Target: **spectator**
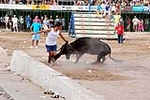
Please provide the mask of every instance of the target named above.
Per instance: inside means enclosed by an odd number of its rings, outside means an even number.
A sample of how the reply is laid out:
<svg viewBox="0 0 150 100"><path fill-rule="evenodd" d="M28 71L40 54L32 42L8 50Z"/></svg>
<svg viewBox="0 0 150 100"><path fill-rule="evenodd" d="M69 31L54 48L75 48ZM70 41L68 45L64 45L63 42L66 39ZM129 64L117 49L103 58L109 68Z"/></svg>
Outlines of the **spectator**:
<svg viewBox="0 0 150 100"><path fill-rule="evenodd" d="M5 18L4 17L0 17L0 26L1 28L5 28Z"/></svg>
<svg viewBox="0 0 150 100"><path fill-rule="evenodd" d="M15 14L12 19L13 25L13 30L14 32L18 32L18 19Z"/></svg>
<svg viewBox="0 0 150 100"><path fill-rule="evenodd" d="M51 5L53 5L53 0L50 0L46 2L46 4Z"/></svg>
<svg viewBox="0 0 150 100"><path fill-rule="evenodd" d="M41 21L38 16L35 16L34 20L33 18L33 22L41 22Z"/></svg>
<svg viewBox="0 0 150 100"><path fill-rule="evenodd" d="M107 3L105 7L104 13L104 17L107 12L109 16L110 14L110 3Z"/></svg>
<svg viewBox="0 0 150 100"><path fill-rule="evenodd" d="M9 20L9 30L10 28L12 32L13 30L13 23L11 17Z"/></svg>
<svg viewBox="0 0 150 100"><path fill-rule="evenodd" d="M117 2L115 8L116 6L116 12L117 12L121 13L121 6L119 2Z"/></svg>
<svg viewBox="0 0 150 100"><path fill-rule="evenodd" d="M114 14L114 19L115 27L119 25L118 24L120 21L121 16L120 13L117 12L115 16Z"/></svg>
<svg viewBox="0 0 150 100"><path fill-rule="evenodd" d="M104 0L101 5L102 10L105 11L106 5Z"/></svg>
<svg viewBox="0 0 150 100"><path fill-rule="evenodd" d="M19 31L24 31L24 20L23 16L20 16L19 21Z"/></svg>
<svg viewBox="0 0 150 100"><path fill-rule="evenodd" d="M127 25L127 31L130 32L131 26L131 22L132 24L131 18L127 16L126 18L128 19L126 19Z"/></svg>
<svg viewBox="0 0 150 100"><path fill-rule="evenodd" d="M43 21L43 25L46 29L51 27L50 24L49 20L46 16Z"/></svg>
<svg viewBox="0 0 150 100"><path fill-rule="evenodd" d="M25 0L27 1L27 5L30 5L32 2L33 1L35 0Z"/></svg>
<svg viewBox="0 0 150 100"><path fill-rule="evenodd" d="M130 3L130 6L134 6L135 4L132 0Z"/></svg>
<svg viewBox="0 0 150 100"><path fill-rule="evenodd" d="M148 31L148 27L149 23L150 23L148 18L147 17L144 21L145 23L145 27L144 27L146 31Z"/></svg>
<svg viewBox="0 0 150 100"><path fill-rule="evenodd" d="M116 12L116 8L114 3L112 4L110 10L111 8L111 12L114 12L112 13Z"/></svg>
<svg viewBox="0 0 150 100"><path fill-rule="evenodd" d="M53 26L54 25L54 21L51 15L49 21L50 22L50 26Z"/></svg>
<svg viewBox="0 0 150 100"><path fill-rule="evenodd" d="M9 21L9 17L6 13L5 20L5 28L8 29Z"/></svg>
<svg viewBox="0 0 150 100"><path fill-rule="evenodd" d="M149 21L148 28L148 32L150 32L150 19Z"/></svg>
<svg viewBox="0 0 150 100"><path fill-rule="evenodd" d="M35 46L36 44L35 48L38 48L38 44L40 39L40 34L37 33L41 30L42 25L41 25L40 21L35 22L37 21L35 21L31 26L30 28L32 32L32 28L33 28L32 41L31 47L29 48L33 48L34 47L34 43L36 40L36 43Z"/></svg>
<svg viewBox="0 0 150 100"><path fill-rule="evenodd" d="M139 19L135 16L134 17L132 20L133 24L133 28L134 32L137 32L138 28Z"/></svg>
<svg viewBox="0 0 150 100"><path fill-rule="evenodd" d="M59 21L60 23L60 20L58 16L59 15L56 15L56 19L54 20L54 24L58 23Z"/></svg>
<svg viewBox="0 0 150 100"><path fill-rule="evenodd" d="M82 0L78 0L77 3L78 6L84 6L85 4L86 3Z"/></svg>
<svg viewBox="0 0 150 100"><path fill-rule="evenodd" d="M45 17L43 21L43 25L42 26L44 30L46 30L51 27L49 21L47 17ZM44 32L44 38L46 38L47 34L47 32Z"/></svg>
<svg viewBox="0 0 150 100"><path fill-rule="evenodd" d="M44 17L42 15L40 21L43 25L43 23Z"/></svg>
<svg viewBox="0 0 150 100"><path fill-rule="evenodd" d="M138 25L138 31L143 32L144 30L144 21L141 19L140 18Z"/></svg>
<svg viewBox="0 0 150 100"><path fill-rule="evenodd" d="M123 44L123 40L124 30L124 26L120 23L122 22L119 22L117 27L115 28L118 36L118 42L121 46Z"/></svg>
<svg viewBox="0 0 150 100"><path fill-rule="evenodd" d="M98 2L97 9L97 15L98 15L102 13L102 9L101 4L102 3Z"/></svg>
<svg viewBox="0 0 150 100"><path fill-rule="evenodd" d="M31 18L29 14L26 18L26 29L29 33L30 32L31 20Z"/></svg>
<svg viewBox="0 0 150 100"><path fill-rule="evenodd" d="M60 22L62 23L62 29L64 32L65 28L65 18L61 18Z"/></svg>

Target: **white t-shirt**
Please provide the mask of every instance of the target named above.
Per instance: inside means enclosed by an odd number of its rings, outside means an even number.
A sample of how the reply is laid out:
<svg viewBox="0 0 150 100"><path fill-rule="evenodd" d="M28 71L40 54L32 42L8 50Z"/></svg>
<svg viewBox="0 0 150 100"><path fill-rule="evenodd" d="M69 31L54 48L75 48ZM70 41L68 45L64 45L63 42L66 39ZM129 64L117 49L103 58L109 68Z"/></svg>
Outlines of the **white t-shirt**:
<svg viewBox="0 0 150 100"><path fill-rule="evenodd" d="M133 25L137 25L139 22L140 21L136 18L135 18L132 20L133 24Z"/></svg>
<svg viewBox="0 0 150 100"><path fill-rule="evenodd" d="M5 22L8 22L9 21L9 17L7 16L5 16Z"/></svg>
<svg viewBox="0 0 150 100"><path fill-rule="evenodd" d="M18 23L18 18L14 17L15 18L12 18L13 23Z"/></svg>
<svg viewBox="0 0 150 100"><path fill-rule="evenodd" d="M49 46L50 45L56 45L57 43L57 37L58 37L60 33L59 29L56 33L53 29L52 27L50 32L48 32L48 37L47 35L45 44Z"/></svg>

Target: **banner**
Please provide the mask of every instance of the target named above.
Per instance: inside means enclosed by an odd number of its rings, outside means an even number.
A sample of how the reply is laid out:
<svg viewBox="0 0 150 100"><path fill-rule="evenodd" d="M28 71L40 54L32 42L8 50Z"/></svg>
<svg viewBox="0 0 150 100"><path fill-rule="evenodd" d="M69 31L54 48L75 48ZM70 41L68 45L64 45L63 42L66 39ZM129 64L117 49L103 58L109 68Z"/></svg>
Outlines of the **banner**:
<svg viewBox="0 0 150 100"><path fill-rule="evenodd" d="M123 10L123 11L127 12L131 12L132 10L132 6L125 6Z"/></svg>
<svg viewBox="0 0 150 100"><path fill-rule="evenodd" d="M150 7L146 6L133 6L132 9L133 12L150 12Z"/></svg>
<svg viewBox="0 0 150 100"><path fill-rule="evenodd" d="M47 5L34 5L33 4L32 9L37 10L51 10L49 8L51 7Z"/></svg>

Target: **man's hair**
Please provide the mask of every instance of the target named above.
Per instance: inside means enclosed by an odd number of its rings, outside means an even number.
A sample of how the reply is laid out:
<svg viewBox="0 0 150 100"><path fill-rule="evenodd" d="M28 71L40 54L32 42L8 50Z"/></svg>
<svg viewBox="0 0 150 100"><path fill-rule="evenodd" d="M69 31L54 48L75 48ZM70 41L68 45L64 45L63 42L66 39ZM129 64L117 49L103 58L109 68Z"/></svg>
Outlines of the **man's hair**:
<svg viewBox="0 0 150 100"><path fill-rule="evenodd" d="M58 27L62 25L62 23L60 22L58 22L53 26L55 27L59 26Z"/></svg>

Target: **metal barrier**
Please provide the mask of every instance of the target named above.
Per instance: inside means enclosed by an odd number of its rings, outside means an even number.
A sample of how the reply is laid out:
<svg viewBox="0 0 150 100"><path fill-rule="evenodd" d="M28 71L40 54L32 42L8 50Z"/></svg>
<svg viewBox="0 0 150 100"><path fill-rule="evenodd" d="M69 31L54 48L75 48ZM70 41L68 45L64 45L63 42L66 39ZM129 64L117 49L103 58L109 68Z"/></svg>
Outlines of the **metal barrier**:
<svg viewBox="0 0 150 100"><path fill-rule="evenodd" d="M41 19L42 15L44 18L45 14L49 19L51 15L54 21L57 15L59 15L57 16L61 19L59 20L64 19L63 22L64 20L64 31L67 31L68 29L69 24L70 20L71 11L60 11L60 10L58 11L54 10L56 11L50 10L14 10L0 9L0 18L1 16L0 21L0 26L1 28L5 28L5 23L4 18L6 14L8 14L10 18L14 16L12 15L16 15L18 19L21 14L24 18L25 20L25 16L26 18L29 14L30 15L32 20L38 15ZM25 24L24 22L24 26L25 28Z"/></svg>
<svg viewBox="0 0 150 100"><path fill-rule="evenodd" d="M150 32L150 12L122 12L122 14L121 15L124 21L125 31L127 31L134 32L133 27L133 23L132 21L134 17L135 15L139 20L142 19L144 23L144 32ZM129 21L130 19L131 23L130 27L127 26L129 25ZM129 29L127 29L128 27Z"/></svg>
<svg viewBox="0 0 150 100"><path fill-rule="evenodd" d="M68 31L68 28L70 20L71 12L72 12L71 8L64 8L69 10L60 10L62 9L56 10L50 10L34 9L30 10L22 9L23 10L19 9L21 10L17 9L0 9L0 28L5 28L4 16L7 14L11 17L14 15L16 15L18 17L21 15L25 16L24 17L28 15L31 15L31 17L33 20L36 15L37 15L41 17L42 16L47 15L48 17L52 16L54 21L56 17L57 14L60 18L64 18L65 19L64 22L64 31ZM150 32L150 12L122 12L122 14L121 15L124 21L125 31L129 31L133 32L133 27L132 20L134 16L137 16L138 19L143 19L144 23L144 32ZM126 29L128 28L128 23L129 19L128 21L127 17L130 18L131 22L131 24L129 28L130 29Z"/></svg>

